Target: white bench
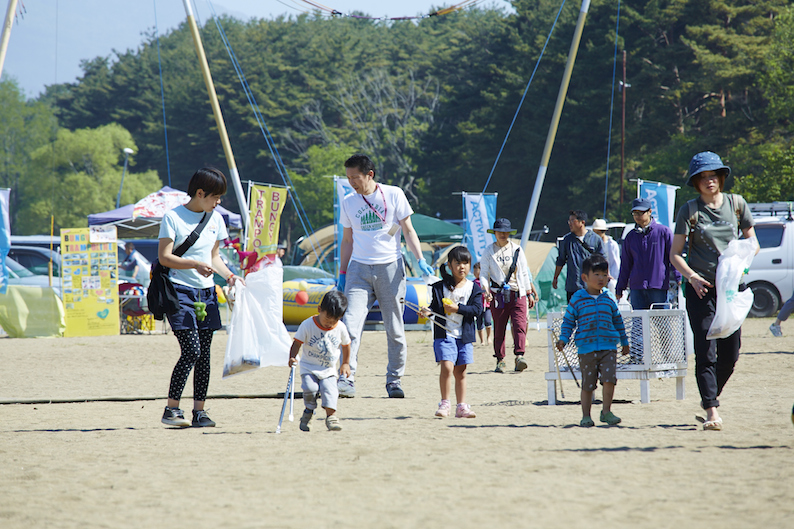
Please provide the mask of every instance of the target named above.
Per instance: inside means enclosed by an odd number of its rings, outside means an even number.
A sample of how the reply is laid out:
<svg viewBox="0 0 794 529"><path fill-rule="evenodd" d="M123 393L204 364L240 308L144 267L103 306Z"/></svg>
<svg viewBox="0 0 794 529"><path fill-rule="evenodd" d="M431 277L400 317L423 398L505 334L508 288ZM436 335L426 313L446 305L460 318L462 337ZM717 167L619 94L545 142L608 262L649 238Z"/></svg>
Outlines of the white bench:
<svg viewBox="0 0 794 529"><path fill-rule="evenodd" d="M642 403L650 403L650 388L649 383L650 379L676 378L676 398L682 401L685 397L685 381L688 355L692 354L693 346L685 311L680 309L664 309L662 310L626 310L621 312L629 339L631 354L626 356L618 354L617 375L618 380L640 380L640 399ZM581 385L582 378L578 360L577 348L572 338L562 352L557 351L555 344L559 336L564 313L556 312L547 314L549 371L545 373L548 393L548 405L556 405L557 380L573 380L574 374ZM575 399L579 398L578 388Z"/></svg>

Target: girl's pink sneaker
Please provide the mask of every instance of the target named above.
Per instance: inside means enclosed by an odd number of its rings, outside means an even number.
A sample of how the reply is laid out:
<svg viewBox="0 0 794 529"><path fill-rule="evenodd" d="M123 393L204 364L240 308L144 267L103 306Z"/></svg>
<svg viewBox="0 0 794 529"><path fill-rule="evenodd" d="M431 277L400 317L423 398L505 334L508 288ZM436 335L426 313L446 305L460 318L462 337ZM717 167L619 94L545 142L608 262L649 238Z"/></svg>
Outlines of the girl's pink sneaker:
<svg viewBox="0 0 794 529"><path fill-rule="evenodd" d="M463 403L458 403L456 410L456 418L475 418L476 416L475 412L471 410L470 405Z"/></svg>
<svg viewBox="0 0 794 529"><path fill-rule="evenodd" d="M451 410L450 400L442 400L439 404L438 409L435 414L436 417L448 417Z"/></svg>

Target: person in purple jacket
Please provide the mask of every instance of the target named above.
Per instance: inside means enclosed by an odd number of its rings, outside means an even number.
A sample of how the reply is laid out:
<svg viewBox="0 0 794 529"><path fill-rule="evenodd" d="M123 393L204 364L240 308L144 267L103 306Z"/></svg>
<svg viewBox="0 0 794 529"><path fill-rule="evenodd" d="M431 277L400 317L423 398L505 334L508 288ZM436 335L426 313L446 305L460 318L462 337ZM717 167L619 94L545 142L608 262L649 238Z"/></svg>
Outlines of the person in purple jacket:
<svg viewBox="0 0 794 529"><path fill-rule="evenodd" d="M652 204L648 199L637 198L632 201L632 213L636 226L625 238L622 248L620 270L616 287L616 296L619 301L627 287L630 289L629 302L634 310L649 310L653 305L666 302L670 280L679 285L681 278L680 274L670 262L669 254L673 238L672 232L668 227L658 223L652 217Z"/></svg>

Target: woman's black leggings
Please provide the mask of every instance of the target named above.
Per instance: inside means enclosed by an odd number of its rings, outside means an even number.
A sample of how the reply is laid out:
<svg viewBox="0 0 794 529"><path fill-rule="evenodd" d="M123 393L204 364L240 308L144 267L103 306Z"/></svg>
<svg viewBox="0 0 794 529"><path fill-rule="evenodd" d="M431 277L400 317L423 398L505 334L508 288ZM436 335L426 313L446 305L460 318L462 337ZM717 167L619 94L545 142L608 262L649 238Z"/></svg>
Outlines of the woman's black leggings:
<svg viewBox="0 0 794 529"><path fill-rule="evenodd" d="M716 292L713 287L702 299L698 297L691 285L686 283L686 302L687 310L694 337L694 345L696 368L696 379L704 408L719 407L719 402L717 398L721 393L725 385L733 373L735 365L738 361L741 344L741 328L725 339L707 340L706 336L714 318L716 310Z"/></svg>
<svg viewBox="0 0 794 529"><path fill-rule="evenodd" d="M193 380L194 386L194 401L206 401L210 374L210 351L214 331L210 329L187 329L173 331L180 345L181 355L172 373L169 392L169 399L180 400L190 371L195 367Z"/></svg>

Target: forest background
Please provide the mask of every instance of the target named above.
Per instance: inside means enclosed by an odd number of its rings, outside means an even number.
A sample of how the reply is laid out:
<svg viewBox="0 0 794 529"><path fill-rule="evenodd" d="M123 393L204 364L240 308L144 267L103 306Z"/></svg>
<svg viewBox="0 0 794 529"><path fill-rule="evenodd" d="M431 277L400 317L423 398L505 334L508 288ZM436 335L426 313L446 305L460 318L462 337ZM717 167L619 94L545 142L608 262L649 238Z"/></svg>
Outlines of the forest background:
<svg viewBox="0 0 794 529"><path fill-rule="evenodd" d="M497 214L523 225L581 3L557 0L513 0L515 13L476 8L413 22L324 17L320 14L245 21L224 17L219 19L314 229L333 221L333 174L344 174L343 161L354 152L365 152L375 159L379 181L403 187L416 211L445 219L462 217L460 191L482 192L558 11L560 16L486 191L499 193ZM568 209L583 209L591 216L629 222L629 202L637 193L631 179L639 178L679 185L678 205L695 195L684 183L689 159L696 151L715 150L733 170L726 187L752 201L794 200L794 6L784 0L593 0L590 8L533 228L549 225L548 241L566 232ZM27 99L13 79L0 82L0 187L11 188L13 234L48 233L52 213L57 229L86 226L86 215L115 208L126 147L132 148L120 203L129 204L167 184L184 190L193 171L206 164L227 168L188 26L184 25L164 35L147 34L137 49L85 61L77 82L51 85L36 99ZM213 19L204 22L201 34L242 181L283 183ZM621 54L627 54L627 88L624 194L620 197ZM286 209L281 237L293 242L304 233L293 208ZM238 211L231 187L223 205ZM617 69L613 94L613 74L618 16ZM159 58L162 64L163 110ZM168 150L163 117L166 113Z"/></svg>

